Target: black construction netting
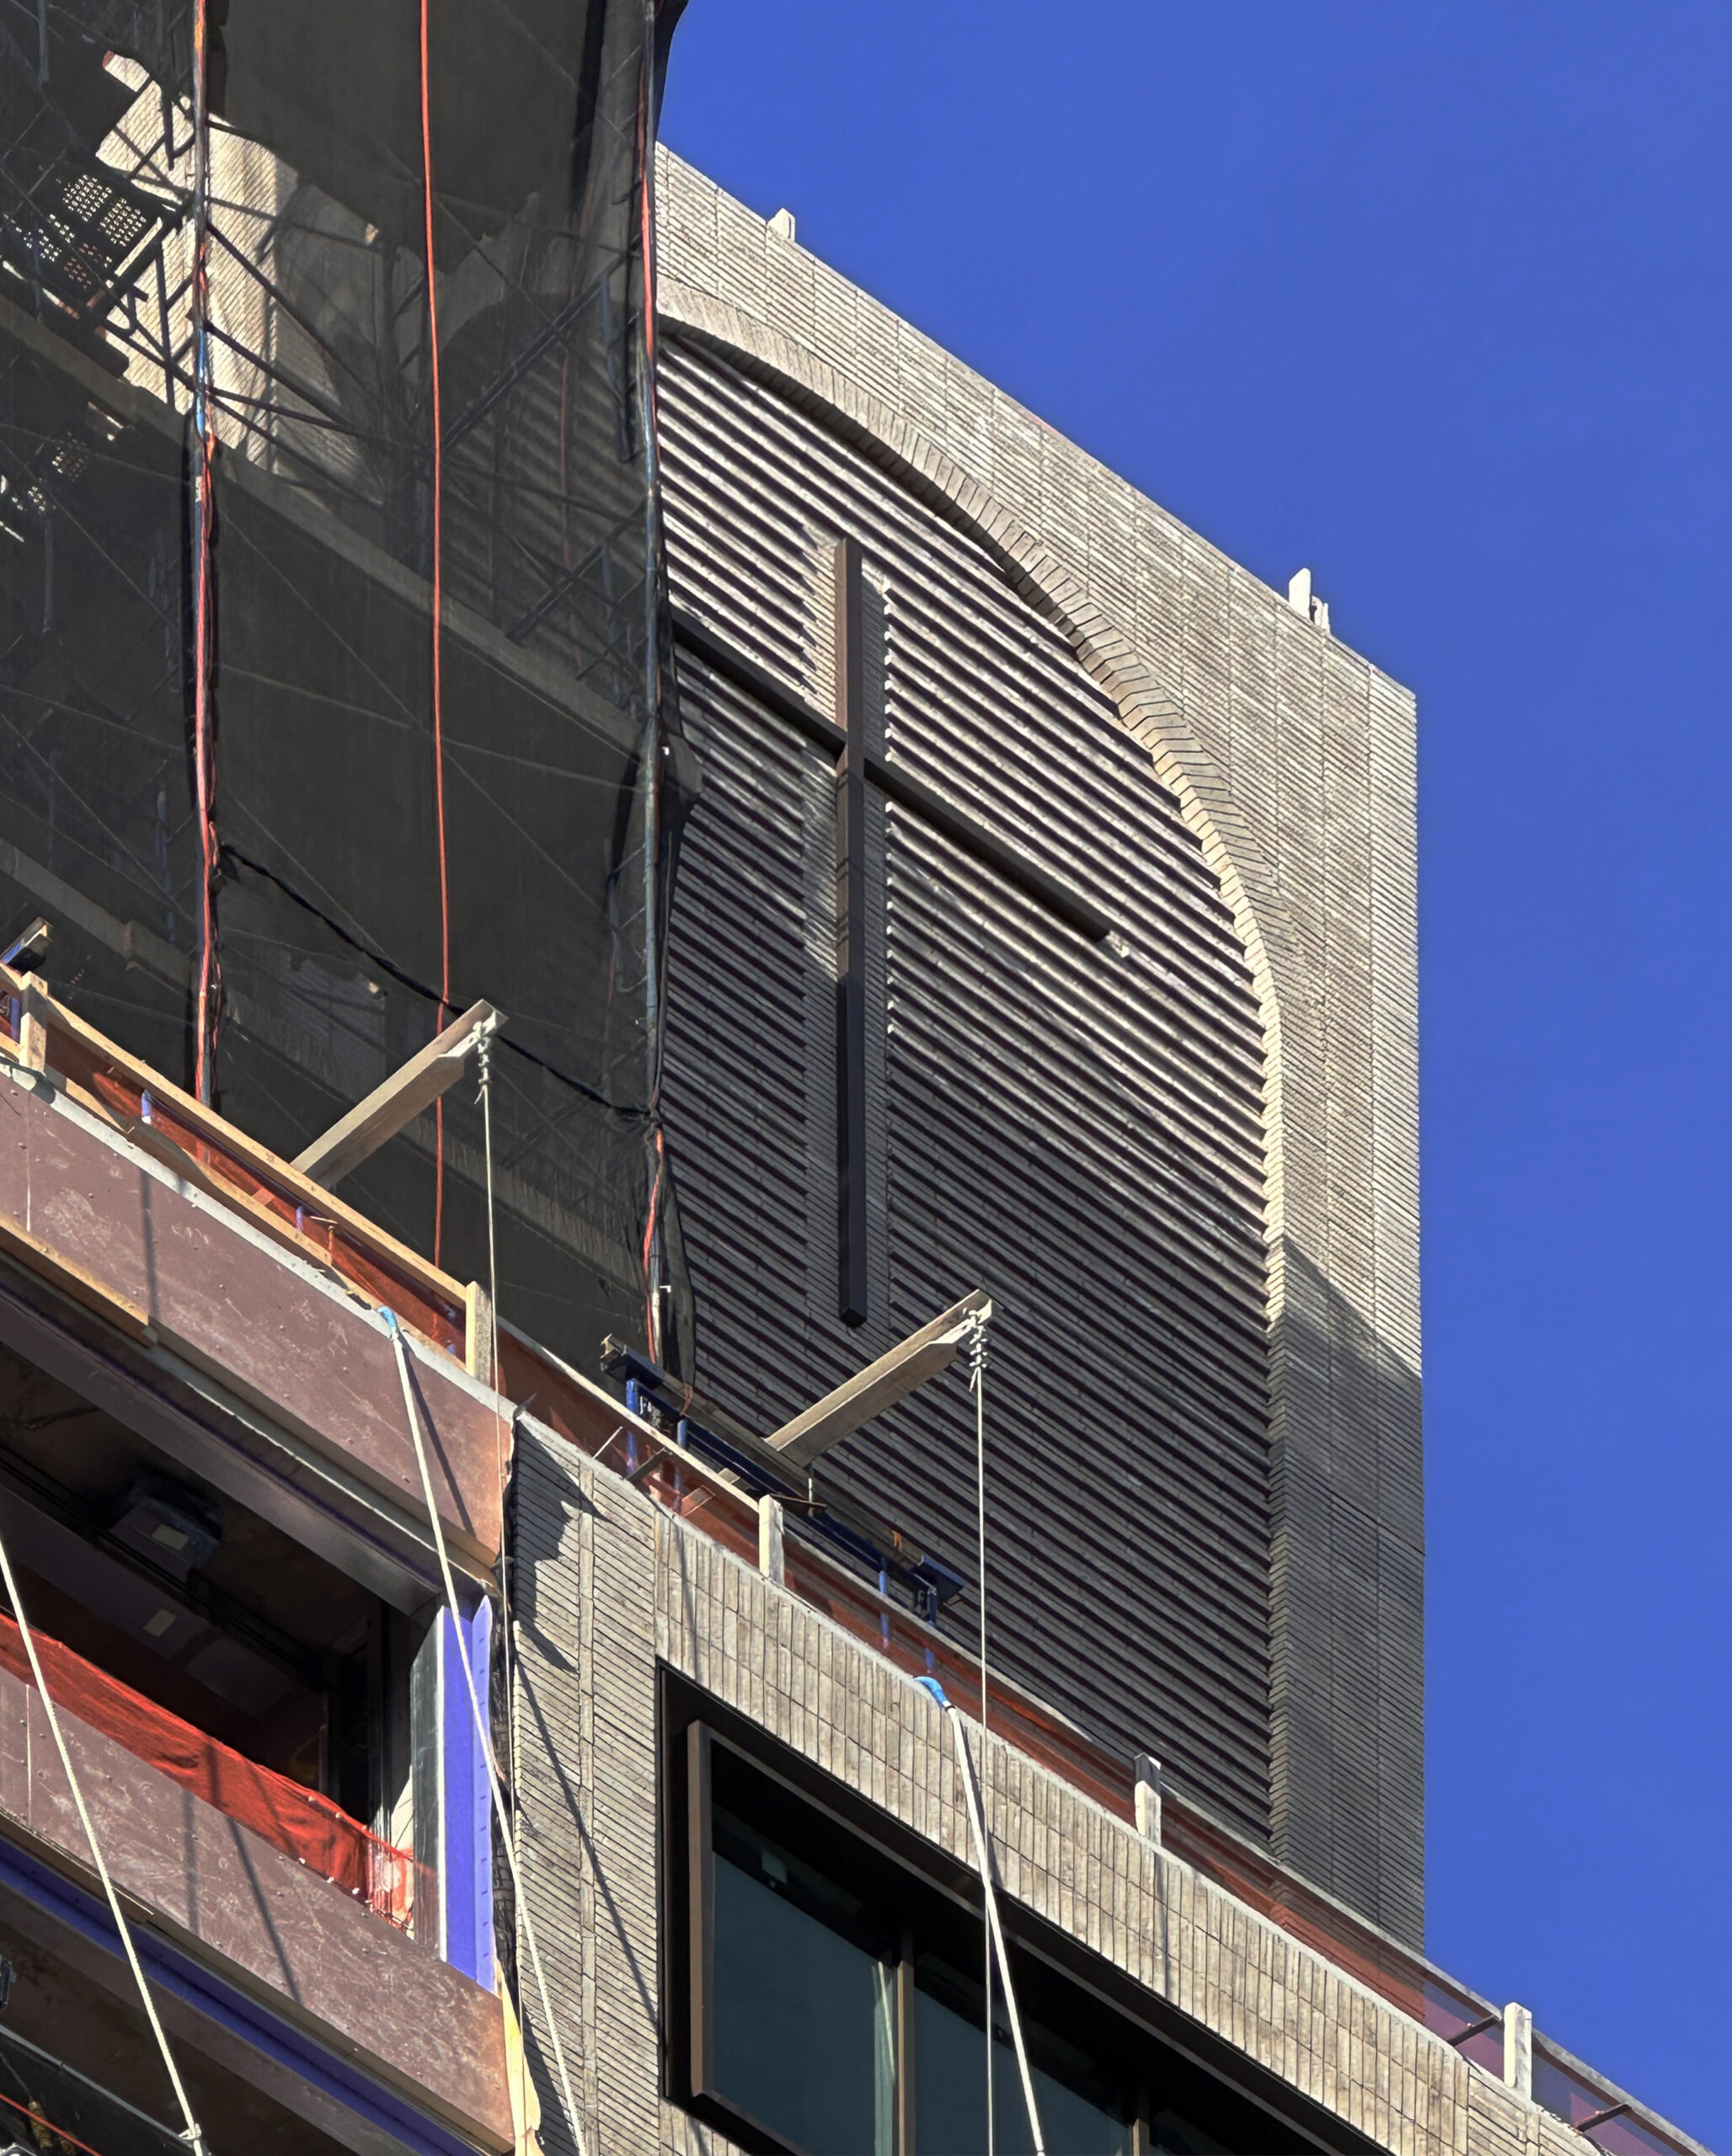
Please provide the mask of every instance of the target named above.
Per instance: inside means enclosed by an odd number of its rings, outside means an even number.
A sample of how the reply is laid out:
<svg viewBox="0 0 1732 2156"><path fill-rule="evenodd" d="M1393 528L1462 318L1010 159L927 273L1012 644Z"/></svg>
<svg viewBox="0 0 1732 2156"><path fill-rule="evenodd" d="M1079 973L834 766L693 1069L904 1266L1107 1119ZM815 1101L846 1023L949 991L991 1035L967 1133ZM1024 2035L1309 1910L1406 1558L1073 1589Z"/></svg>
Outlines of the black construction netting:
<svg viewBox="0 0 1732 2156"><path fill-rule="evenodd" d="M674 723L659 542L646 300L650 166L660 68L676 1L433 0L392 11L298 0L0 0L0 936L49 916L48 979L94 1023L290 1158L473 1001L506 1013L494 1093L502 1314L586 1367L606 1330L642 1339L657 1287L663 1358L677 1364L687 1324L659 1215L660 924L690 778ZM486 1278L480 1118L468 1081L341 1184L342 1196L462 1277Z"/></svg>

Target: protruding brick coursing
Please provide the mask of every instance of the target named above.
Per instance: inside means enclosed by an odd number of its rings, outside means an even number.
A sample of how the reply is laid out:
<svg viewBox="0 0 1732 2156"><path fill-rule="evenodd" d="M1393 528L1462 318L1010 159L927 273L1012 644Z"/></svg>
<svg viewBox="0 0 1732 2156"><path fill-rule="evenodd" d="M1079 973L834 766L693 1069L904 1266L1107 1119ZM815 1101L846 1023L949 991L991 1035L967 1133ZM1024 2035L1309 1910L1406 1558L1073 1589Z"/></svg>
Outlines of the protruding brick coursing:
<svg viewBox="0 0 1732 2156"><path fill-rule="evenodd" d="M1275 1536L1272 1569L1274 1849L1281 1860L1415 1944L1423 1932L1423 1505L1419 1439L1414 711L1411 696L1106 469L675 158L658 165L663 314L669 323L714 343L833 425L991 549L1028 601L1061 627L1151 755L1222 880L1264 1010Z"/></svg>
<svg viewBox="0 0 1732 2156"><path fill-rule="evenodd" d="M521 1437L517 1465L519 1697L516 1759L526 1874L569 2044L579 2048L591 2151L719 2152L730 2145L660 2099L655 1754L659 1658L959 1861L970 1861L967 1822L944 1718L920 1687L803 1602L658 1508L627 1482L531 1428ZM1398 2156L1560 2156L1564 2131L1417 2024L1028 1758L990 1737L982 1759L992 1831L1006 1892ZM569 2149L551 2078L538 2063L547 2156Z"/></svg>

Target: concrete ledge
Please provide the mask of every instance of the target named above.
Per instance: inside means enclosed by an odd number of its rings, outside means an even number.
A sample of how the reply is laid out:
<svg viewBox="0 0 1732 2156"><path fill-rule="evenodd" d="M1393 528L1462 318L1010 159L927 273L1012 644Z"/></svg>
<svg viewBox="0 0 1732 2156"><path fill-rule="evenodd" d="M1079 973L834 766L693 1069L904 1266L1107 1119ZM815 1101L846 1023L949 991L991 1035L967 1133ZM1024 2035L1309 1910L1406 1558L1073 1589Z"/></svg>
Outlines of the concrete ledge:
<svg viewBox="0 0 1732 2156"><path fill-rule="evenodd" d="M316 2038L322 2046L489 2150L513 2147L502 2007L496 1999L303 1866L63 1710L61 1721L110 1871L125 1899L142 1911L147 1924L225 1981ZM37 1691L0 1671L0 1828L58 1871L94 1888L88 1850ZM293 2101L292 2086L276 2091Z"/></svg>
<svg viewBox="0 0 1732 2156"><path fill-rule="evenodd" d="M102 1319L131 1347L167 1349L313 1450L333 1460L413 1519L425 1510L388 1336L377 1315L59 1096L47 1079L0 1086L0 1249L18 1265ZM411 1342L432 1437L430 1463L446 1534L472 1563L488 1568L497 1558L501 1526L497 1417L492 1395L447 1357Z"/></svg>

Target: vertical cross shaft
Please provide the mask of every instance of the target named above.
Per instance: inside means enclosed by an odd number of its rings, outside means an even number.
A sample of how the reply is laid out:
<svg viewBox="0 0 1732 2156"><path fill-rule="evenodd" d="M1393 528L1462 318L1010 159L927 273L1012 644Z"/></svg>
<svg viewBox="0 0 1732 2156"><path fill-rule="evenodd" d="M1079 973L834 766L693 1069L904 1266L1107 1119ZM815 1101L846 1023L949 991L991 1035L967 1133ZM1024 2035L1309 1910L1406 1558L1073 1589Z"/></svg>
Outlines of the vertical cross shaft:
<svg viewBox="0 0 1732 2156"><path fill-rule="evenodd" d="M861 549L858 540L839 541L835 551L837 718L847 738L836 774L837 1064L837 1088L838 1307L843 1322L858 1326L868 1316L868 1264L866 1127L866 739Z"/></svg>

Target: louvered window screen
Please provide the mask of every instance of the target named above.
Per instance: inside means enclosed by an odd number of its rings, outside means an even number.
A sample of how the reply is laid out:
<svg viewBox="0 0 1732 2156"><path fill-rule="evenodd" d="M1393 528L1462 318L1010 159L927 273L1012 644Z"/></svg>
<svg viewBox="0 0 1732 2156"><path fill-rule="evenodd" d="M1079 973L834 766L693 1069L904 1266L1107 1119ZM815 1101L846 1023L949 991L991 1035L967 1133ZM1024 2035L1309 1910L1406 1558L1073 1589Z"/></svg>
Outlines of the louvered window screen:
<svg viewBox="0 0 1732 2156"><path fill-rule="evenodd" d="M1062 638L1020 598L986 552L818 422L707 350L671 344L660 378L669 561L674 605L813 707L833 714L834 543L857 537L866 568L869 747L1105 916L1112 937L1087 935L920 806L874 792L869 839L868 1122L872 1246L868 1322L849 1327L837 1316L834 758L714 664L682 654L682 718L708 779L686 836L671 926L666 1113L696 1310L698 1383L767 1429L976 1285L996 1298L990 1379L992 1640L994 1663L1103 1737L1163 1757L1178 1784L1254 1834L1267 1833L1270 1511L1259 1014L1230 912L1177 803ZM974 1576L973 1419L960 1379L921 1393L830 1456L853 1491ZM945 1620L972 1630L971 1593Z"/></svg>

